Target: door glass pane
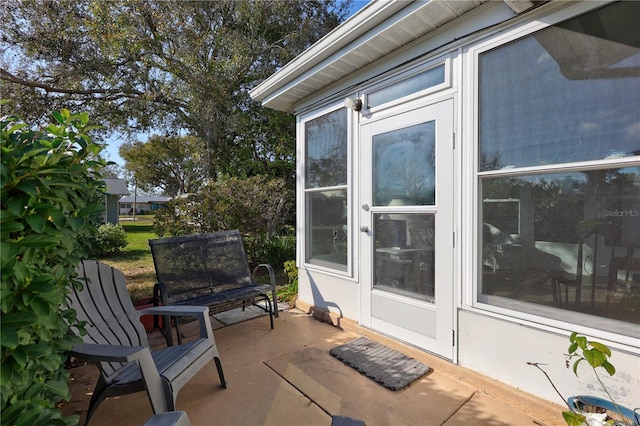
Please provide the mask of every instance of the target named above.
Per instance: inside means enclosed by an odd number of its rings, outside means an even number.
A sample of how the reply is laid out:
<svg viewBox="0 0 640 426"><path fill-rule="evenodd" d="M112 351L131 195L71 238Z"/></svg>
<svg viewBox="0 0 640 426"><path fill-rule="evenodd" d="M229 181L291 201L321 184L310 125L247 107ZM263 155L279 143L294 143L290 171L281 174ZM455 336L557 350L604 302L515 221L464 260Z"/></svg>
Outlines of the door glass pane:
<svg viewBox="0 0 640 426"><path fill-rule="evenodd" d="M482 264L480 301L501 306L509 306L509 299L524 302L519 309L536 314L536 305L554 306L558 319L567 317L562 311L574 311L640 325L640 183L640 167L626 167L563 173L554 173L482 179L483 214L481 264ZM502 214L495 214L496 206L504 203L509 207L502 210ZM637 335L639 329L636 325L632 334Z"/></svg>
<svg viewBox="0 0 640 426"><path fill-rule="evenodd" d="M374 288L432 302L435 302L434 277L434 254L435 218L433 214L402 214L374 213L374 222L375 251L374 262Z"/></svg>
<svg viewBox="0 0 640 426"><path fill-rule="evenodd" d="M307 201L308 221L310 229L308 235L307 262L313 264L329 267L343 271L347 271L347 250L348 246L347 217L347 189L307 193Z"/></svg>
<svg viewBox="0 0 640 426"><path fill-rule="evenodd" d="M640 155L640 103L637 98L640 91L640 46L638 42L638 17L640 13L640 2L619 2L563 23L549 27L532 35L481 54L479 60L479 132L480 152L479 167L482 171Z"/></svg>
<svg viewBox="0 0 640 426"><path fill-rule="evenodd" d="M435 120L373 136L373 157L374 164L373 179L373 203L377 206L402 205L435 205Z"/></svg>
<svg viewBox="0 0 640 426"><path fill-rule="evenodd" d="M347 185L347 112L346 108L342 108L309 121L305 125L305 133L306 153L305 160L306 188L314 188Z"/></svg>

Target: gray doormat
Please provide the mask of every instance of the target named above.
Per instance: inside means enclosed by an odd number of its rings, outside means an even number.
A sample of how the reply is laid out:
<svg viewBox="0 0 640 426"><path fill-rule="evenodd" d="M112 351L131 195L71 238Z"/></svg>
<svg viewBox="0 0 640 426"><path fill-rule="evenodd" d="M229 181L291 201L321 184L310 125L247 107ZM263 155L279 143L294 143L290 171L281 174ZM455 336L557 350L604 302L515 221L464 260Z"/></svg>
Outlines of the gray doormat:
<svg viewBox="0 0 640 426"><path fill-rule="evenodd" d="M424 375L430 370L428 366L408 356L364 337L360 337L348 343L336 347L330 350L330 354L377 382L392 390L400 390Z"/></svg>

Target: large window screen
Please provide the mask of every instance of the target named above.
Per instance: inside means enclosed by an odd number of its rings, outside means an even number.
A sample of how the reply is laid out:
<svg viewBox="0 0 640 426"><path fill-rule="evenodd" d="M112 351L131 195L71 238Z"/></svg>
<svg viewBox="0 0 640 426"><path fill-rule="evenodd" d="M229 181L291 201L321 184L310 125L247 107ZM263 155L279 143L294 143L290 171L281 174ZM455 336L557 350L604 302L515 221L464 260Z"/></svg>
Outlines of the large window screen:
<svg viewBox="0 0 640 426"><path fill-rule="evenodd" d="M305 195L306 217L306 239L305 262L341 271L348 271L348 188L347 184L348 168L348 153L347 140L348 134L346 109L342 108L305 122Z"/></svg>
<svg viewBox="0 0 640 426"><path fill-rule="evenodd" d="M305 158L306 188L328 187L347 184L347 115L345 109L341 109L306 122L305 127L306 154Z"/></svg>
<svg viewBox="0 0 640 426"><path fill-rule="evenodd" d="M564 23L549 27L533 35L481 54L479 58L479 122L480 150L479 166L482 171L640 155L640 100L640 33L638 29L640 2L621 2L592 12Z"/></svg>
<svg viewBox="0 0 640 426"><path fill-rule="evenodd" d="M479 146L478 169L480 205L477 302L578 324L588 323L598 328L640 338L640 174L640 33L637 28L640 2L619 2L545 29L479 55Z"/></svg>

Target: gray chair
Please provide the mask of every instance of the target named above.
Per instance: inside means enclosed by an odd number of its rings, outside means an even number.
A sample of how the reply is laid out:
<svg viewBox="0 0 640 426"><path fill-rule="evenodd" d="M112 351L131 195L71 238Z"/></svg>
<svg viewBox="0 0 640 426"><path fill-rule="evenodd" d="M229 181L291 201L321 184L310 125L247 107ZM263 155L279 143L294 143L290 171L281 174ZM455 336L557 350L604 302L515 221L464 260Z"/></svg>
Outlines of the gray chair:
<svg viewBox="0 0 640 426"><path fill-rule="evenodd" d="M195 306L155 307L137 311L134 307L126 287L124 273L105 264L90 260L81 262L78 268L79 277L87 280L82 290L74 289L69 296L68 306L77 312L78 320L86 322L86 333L82 338L84 343L74 346L70 355L96 363L101 373L91 399L86 418L87 424L102 401L108 397L146 391L155 414L175 410L175 403L178 392L194 376L213 359L223 388L227 388L224 377L209 318L207 307ZM193 316L200 322L200 337L187 343L155 351L150 350L146 332L140 321L140 315ZM71 328L79 336L78 329Z"/></svg>

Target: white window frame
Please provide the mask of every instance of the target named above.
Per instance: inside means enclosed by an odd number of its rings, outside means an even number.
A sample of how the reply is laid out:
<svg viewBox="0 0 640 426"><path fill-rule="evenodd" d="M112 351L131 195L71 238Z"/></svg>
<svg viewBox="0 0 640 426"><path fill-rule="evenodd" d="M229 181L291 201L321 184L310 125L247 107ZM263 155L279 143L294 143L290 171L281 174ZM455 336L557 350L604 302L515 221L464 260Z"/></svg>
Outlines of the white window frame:
<svg viewBox="0 0 640 426"><path fill-rule="evenodd" d="M530 21L515 23L511 28L501 29L501 33L495 32L463 48L463 79L466 84L464 95L466 119L463 123L468 130L466 136L473 151L469 151L471 162L466 162L470 167L464 177L469 186L464 202L473 213L464 218L467 229L477 230L467 238L467 248L463 256L473 265L463 278L470 283L464 290L462 301L465 309L511 321L516 321L533 327L555 331L577 329L612 342L612 347L639 347L637 338L629 335L629 330L638 326L631 323L627 324L603 317L597 317L601 326L597 328L586 326L585 318L592 321L594 317L576 312L538 305L526 304L528 313L517 309L526 302L515 300L509 301L509 307L499 306L478 301L478 287L481 271L479 261L479 253L482 249L478 229L482 204L479 183L481 177L529 175L533 173L551 173L573 171L612 165L619 167L628 167L638 164L638 158L630 157L577 162L573 163L526 167L508 170L495 170L480 172L478 167L479 149L479 56L483 53L528 36L540 30L612 3L612 1L593 1L574 4L568 7L559 3L533 16ZM553 318L548 316L548 312L553 312ZM544 14L544 20L538 19Z"/></svg>
<svg viewBox="0 0 640 426"><path fill-rule="evenodd" d="M451 60L449 55L409 68L392 76L394 77L387 78L377 84L367 87L363 95L364 100L362 114L371 114L424 97L449 88L452 86L451 69ZM444 66L444 82L393 100L377 106L369 107L368 97L370 93L385 89L440 66Z"/></svg>
<svg viewBox="0 0 640 426"><path fill-rule="evenodd" d="M353 149L357 125L354 115L356 112L345 108L344 101L338 101L316 109L311 112L298 116L297 125L297 203L297 212L302 214L297 214L298 243L297 248L297 263L306 269L313 270L340 277L353 278L354 270L353 260L354 254L354 240L357 236L354 230L353 205ZM306 150L305 127L307 122L344 108L347 118L347 184L343 185L317 188L306 188ZM346 189L347 195L347 261L346 270L338 269L316 263L307 263L308 251L309 209L307 205L307 196L310 192Z"/></svg>

